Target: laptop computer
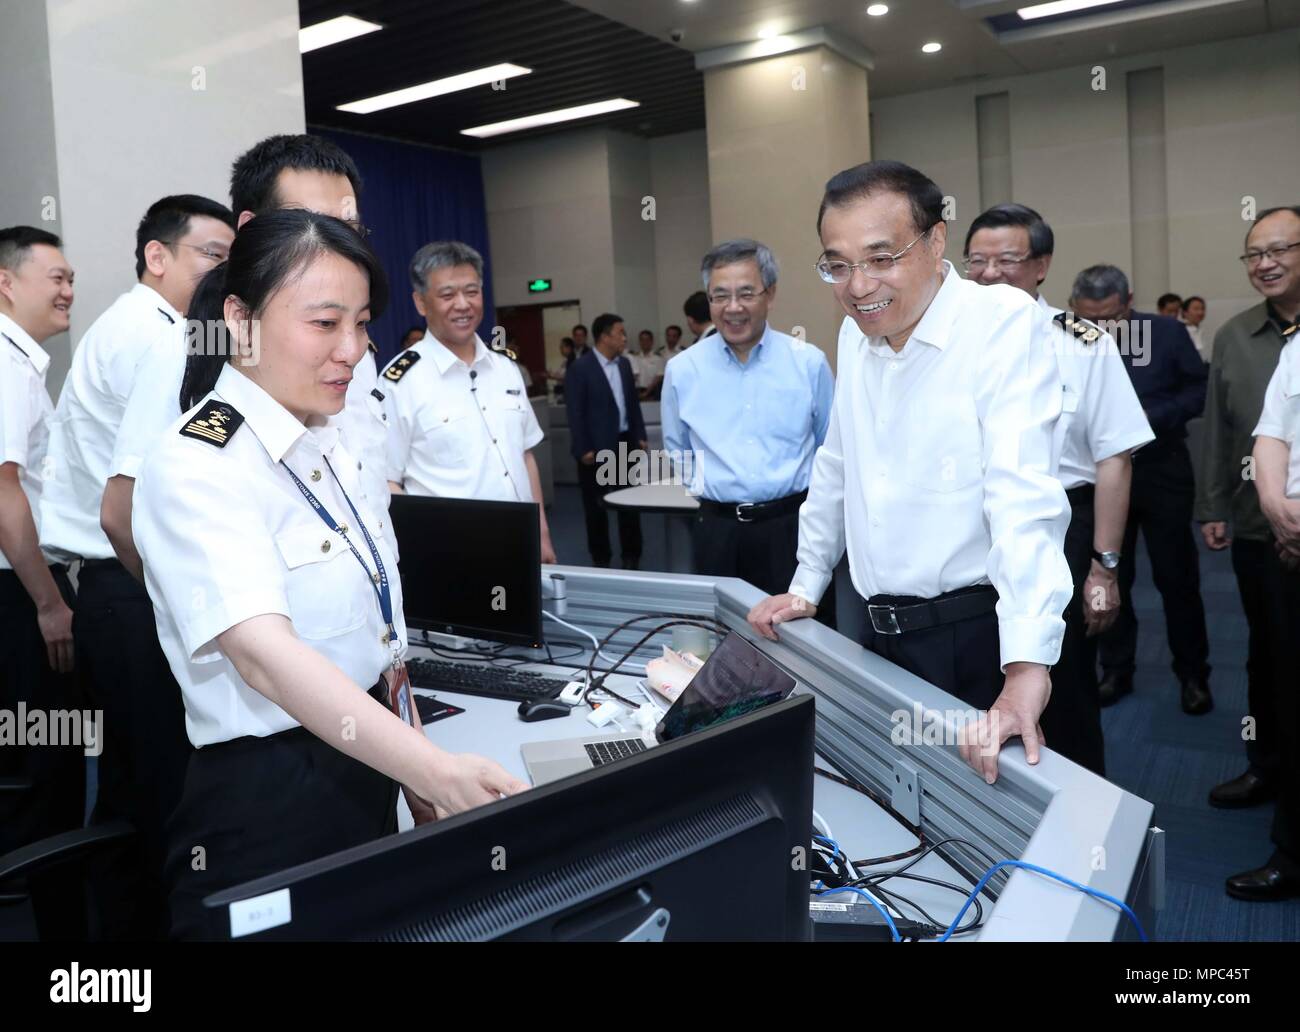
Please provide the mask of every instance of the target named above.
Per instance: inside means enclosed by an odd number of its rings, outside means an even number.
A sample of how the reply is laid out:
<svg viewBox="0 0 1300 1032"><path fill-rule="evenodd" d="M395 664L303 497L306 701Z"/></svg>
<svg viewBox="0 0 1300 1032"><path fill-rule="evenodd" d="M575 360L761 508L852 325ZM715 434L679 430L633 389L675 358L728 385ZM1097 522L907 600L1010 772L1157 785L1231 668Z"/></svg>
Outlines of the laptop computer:
<svg viewBox="0 0 1300 1032"><path fill-rule="evenodd" d="M693 733L786 699L793 691L797 683L737 633L727 635L657 725L654 738L661 743ZM525 743L520 750L533 785L541 785L643 752L648 746L639 734L620 733L589 737Z"/></svg>

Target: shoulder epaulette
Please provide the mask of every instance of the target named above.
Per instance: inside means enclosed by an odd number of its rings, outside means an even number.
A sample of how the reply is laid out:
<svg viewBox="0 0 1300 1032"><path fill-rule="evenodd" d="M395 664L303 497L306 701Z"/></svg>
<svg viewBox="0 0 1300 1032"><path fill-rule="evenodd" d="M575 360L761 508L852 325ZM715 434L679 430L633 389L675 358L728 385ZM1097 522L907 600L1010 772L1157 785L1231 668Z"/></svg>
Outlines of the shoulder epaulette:
<svg viewBox="0 0 1300 1032"><path fill-rule="evenodd" d="M1053 319L1065 332L1081 340L1086 344L1091 345L1101 338L1103 331L1094 324L1071 314L1067 312L1061 312Z"/></svg>
<svg viewBox="0 0 1300 1032"><path fill-rule="evenodd" d="M421 357L420 352L407 349L383 370L383 378L394 383L398 382Z"/></svg>
<svg viewBox="0 0 1300 1032"><path fill-rule="evenodd" d="M228 403L214 401L202 407L179 431L181 435L204 441L217 447L224 447L246 418Z"/></svg>
<svg viewBox="0 0 1300 1032"><path fill-rule="evenodd" d="M504 355L512 361L517 361L517 354L503 343L494 342L491 346L491 350Z"/></svg>

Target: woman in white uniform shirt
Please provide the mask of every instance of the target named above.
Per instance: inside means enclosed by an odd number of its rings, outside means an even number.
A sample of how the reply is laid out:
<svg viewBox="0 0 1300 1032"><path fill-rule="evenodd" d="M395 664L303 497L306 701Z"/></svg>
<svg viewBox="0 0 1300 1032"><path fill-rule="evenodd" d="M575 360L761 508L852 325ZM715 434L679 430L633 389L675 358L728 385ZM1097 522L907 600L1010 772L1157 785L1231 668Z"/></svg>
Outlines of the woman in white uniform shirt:
<svg viewBox="0 0 1300 1032"><path fill-rule="evenodd" d="M332 218L297 209L263 214L240 230L226 264L212 271L197 291L190 317L229 328L231 356L195 354L189 358L180 406L187 410L140 469L132 523L163 647L184 696L187 731L197 750L189 764L182 799L168 827L168 871L173 934L187 938L206 934L201 899L212 892L394 832L397 783L402 784L418 820L459 812L527 787L488 759L444 753L379 701L406 638L396 564L382 532L383 502L367 497L356 464L325 420L341 411L353 366L365 356L368 321L387 293L379 262L351 228Z"/></svg>

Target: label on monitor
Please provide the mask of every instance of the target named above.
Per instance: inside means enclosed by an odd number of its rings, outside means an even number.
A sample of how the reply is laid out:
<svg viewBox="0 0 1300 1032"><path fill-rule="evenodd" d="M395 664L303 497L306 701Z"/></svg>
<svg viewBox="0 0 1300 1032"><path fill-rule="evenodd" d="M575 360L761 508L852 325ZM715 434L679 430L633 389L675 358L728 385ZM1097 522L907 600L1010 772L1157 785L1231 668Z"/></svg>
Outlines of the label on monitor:
<svg viewBox="0 0 1300 1032"><path fill-rule="evenodd" d="M231 903L228 908L232 938L238 938L289 923L291 919L290 889L285 888L272 892Z"/></svg>

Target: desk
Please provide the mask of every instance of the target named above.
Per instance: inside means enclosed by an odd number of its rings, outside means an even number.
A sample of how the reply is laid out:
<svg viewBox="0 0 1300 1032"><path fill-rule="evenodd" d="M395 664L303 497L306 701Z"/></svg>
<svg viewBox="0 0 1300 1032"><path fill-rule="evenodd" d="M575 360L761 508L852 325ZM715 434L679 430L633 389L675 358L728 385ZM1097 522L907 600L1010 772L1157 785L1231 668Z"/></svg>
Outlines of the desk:
<svg viewBox="0 0 1300 1032"><path fill-rule="evenodd" d="M604 504L613 509L632 509L645 514L662 514L664 518L665 555L668 571L688 573L694 568L691 558L689 520L699 509L698 500L689 494L684 485L654 483L612 491L603 498Z"/></svg>

